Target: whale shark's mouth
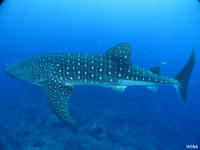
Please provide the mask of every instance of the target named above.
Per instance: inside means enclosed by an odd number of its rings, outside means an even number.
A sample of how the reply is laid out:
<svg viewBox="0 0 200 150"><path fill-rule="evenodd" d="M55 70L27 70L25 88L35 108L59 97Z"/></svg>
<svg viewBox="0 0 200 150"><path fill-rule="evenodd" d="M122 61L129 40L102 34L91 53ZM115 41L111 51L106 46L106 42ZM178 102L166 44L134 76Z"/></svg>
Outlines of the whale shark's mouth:
<svg viewBox="0 0 200 150"><path fill-rule="evenodd" d="M20 68L15 65L11 65L11 66L7 68L6 73L7 75L13 78L22 79L26 77L26 72L22 71Z"/></svg>
<svg viewBox="0 0 200 150"><path fill-rule="evenodd" d="M11 73L10 68L9 70L10 66L6 71L6 74L11 77L14 78L15 78L15 74Z"/></svg>
<svg viewBox="0 0 200 150"><path fill-rule="evenodd" d="M23 78L24 75L19 73L14 73L7 71L6 70L6 74L12 78L20 79Z"/></svg>

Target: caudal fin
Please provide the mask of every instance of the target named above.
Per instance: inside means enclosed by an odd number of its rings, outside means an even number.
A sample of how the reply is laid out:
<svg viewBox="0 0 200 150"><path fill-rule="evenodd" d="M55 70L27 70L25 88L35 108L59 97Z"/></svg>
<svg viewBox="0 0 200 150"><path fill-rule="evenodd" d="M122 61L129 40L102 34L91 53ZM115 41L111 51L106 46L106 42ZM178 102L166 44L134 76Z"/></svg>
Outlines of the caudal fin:
<svg viewBox="0 0 200 150"><path fill-rule="evenodd" d="M177 91L181 97L184 103L186 103L187 96L187 92L188 84L193 68L195 63L195 51L194 49L189 59L184 67L178 75L176 75L175 79L178 80L179 84L177 85L175 85L175 87Z"/></svg>

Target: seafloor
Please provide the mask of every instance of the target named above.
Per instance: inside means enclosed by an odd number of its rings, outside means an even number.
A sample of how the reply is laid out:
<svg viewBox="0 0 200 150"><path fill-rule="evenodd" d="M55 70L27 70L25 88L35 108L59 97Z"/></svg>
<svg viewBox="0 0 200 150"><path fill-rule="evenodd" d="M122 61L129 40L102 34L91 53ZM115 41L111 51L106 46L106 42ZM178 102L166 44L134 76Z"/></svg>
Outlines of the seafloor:
<svg viewBox="0 0 200 150"><path fill-rule="evenodd" d="M0 114L0 150L135 150L184 150L186 143L198 143L193 138L185 134L183 130L177 123L173 115L169 115L163 108L171 106L162 106L166 104L170 97L176 97L174 105L180 104L179 99L174 89L169 87L165 89L161 88L157 94L152 93L143 87L138 88L134 87L127 88L124 93L119 93L107 88L95 87L77 87L75 93L71 98L69 104L70 110L75 123L76 124L72 126L61 123L53 113L49 106L48 102L42 89L36 86L16 81L14 81L13 85L8 85L4 90L6 95L0 103L1 107ZM162 101L162 105L158 101Z"/></svg>

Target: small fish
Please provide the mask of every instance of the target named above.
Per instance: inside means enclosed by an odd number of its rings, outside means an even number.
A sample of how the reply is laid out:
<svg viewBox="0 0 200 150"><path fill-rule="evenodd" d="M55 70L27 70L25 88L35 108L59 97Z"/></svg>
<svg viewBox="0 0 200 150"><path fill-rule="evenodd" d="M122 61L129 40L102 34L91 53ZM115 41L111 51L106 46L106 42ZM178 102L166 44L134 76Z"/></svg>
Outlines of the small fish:
<svg viewBox="0 0 200 150"><path fill-rule="evenodd" d="M194 49L188 61L184 67L178 75L173 78L161 75L159 67L155 67L150 69L146 69L138 66L133 65L129 58L131 54L131 46L127 43L122 43L110 49L103 54L72 53L53 53L41 55L25 59L21 61L17 62L7 68L6 73L11 77L22 80L41 86L44 90L48 98L51 107L55 113L58 118L65 123L73 124L73 120L69 112L68 107L68 100L74 91L74 86L79 85L95 85L113 89L117 91L122 92L129 86L145 86L154 92L156 92L158 85L173 85L181 97L184 103L186 103L188 82L194 66L195 62L195 51Z"/></svg>
<svg viewBox="0 0 200 150"><path fill-rule="evenodd" d="M165 65L168 64L168 61L163 61L162 60L161 65Z"/></svg>

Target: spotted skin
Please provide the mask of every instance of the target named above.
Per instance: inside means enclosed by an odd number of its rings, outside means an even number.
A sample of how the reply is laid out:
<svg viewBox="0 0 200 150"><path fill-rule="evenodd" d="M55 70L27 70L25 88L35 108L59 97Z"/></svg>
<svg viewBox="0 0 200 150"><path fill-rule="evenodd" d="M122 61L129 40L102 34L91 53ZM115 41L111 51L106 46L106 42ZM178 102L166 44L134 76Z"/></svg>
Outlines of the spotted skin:
<svg viewBox="0 0 200 150"><path fill-rule="evenodd" d="M147 82L151 84L176 84L178 83L175 79L164 76L160 74L156 74L147 69L136 66L133 66L131 62L127 62L122 59L116 58L111 58L111 55L96 55L92 54L64 53L41 55L41 59L45 59L45 61L52 60L50 65L51 75L50 79L63 84L75 85L79 84L106 85L119 85L123 86L123 83L120 83L124 80ZM41 79L44 80L46 79Z"/></svg>
<svg viewBox="0 0 200 150"><path fill-rule="evenodd" d="M43 87L49 100L50 105L53 109L53 110L60 120L64 121L62 122L73 124L73 121L69 113L68 107L67 103L68 103L67 99L71 96L74 90L72 86L68 86L61 84L60 84L57 82L52 81L48 81L47 83L43 85Z"/></svg>
<svg viewBox="0 0 200 150"><path fill-rule="evenodd" d="M122 91L128 86L141 85L150 87L151 90L153 86L168 84L177 85L180 83L176 79L168 77L162 75L158 72L156 72L155 68L147 69L133 65L129 58L131 54L131 49L130 45L126 43L122 43L110 49L104 54L93 54L71 53L56 53L46 54L29 58L11 65L7 70L7 74L12 77L30 82L39 85L43 87L48 98L50 105L57 116L61 120L66 123L74 123L70 115L67 104L69 98L72 94L74 90L73 85L95 85L112 88L118 91Z"/></svg>

